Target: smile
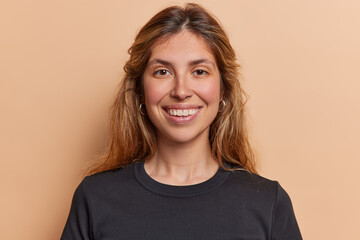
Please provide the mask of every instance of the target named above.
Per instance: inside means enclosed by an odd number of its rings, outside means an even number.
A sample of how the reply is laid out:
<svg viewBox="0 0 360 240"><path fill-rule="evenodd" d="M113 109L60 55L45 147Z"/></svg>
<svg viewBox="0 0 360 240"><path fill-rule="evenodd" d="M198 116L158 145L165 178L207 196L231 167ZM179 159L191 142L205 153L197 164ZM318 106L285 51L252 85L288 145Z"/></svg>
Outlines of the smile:
<svg viewBox="0 0 360 240"><path fill-rule="evenodd" d="M190 115L194 115L200 110L198 109L167 109L167 112L172 116L185 116L185 117Z"/></svg>
<svg viewBox="0 0 360 240"><path fill-rule="evenodd" d="M181 106L177 105L173 105L169 106L163 107L163 111L165 115L168 120L175 124L188 124L195 120L199 114L202 108L202 106L194 105L190 105L186 106L182 105Z"/></svg>

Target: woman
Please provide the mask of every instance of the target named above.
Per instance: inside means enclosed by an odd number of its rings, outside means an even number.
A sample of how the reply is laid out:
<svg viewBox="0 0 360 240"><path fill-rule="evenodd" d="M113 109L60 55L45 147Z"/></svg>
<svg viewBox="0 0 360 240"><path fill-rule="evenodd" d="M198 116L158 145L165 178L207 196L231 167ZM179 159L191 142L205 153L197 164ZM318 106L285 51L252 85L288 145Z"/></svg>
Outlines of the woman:
<svg viewBox="0 0 360 240"><path fill-rule="evenodd" d="M277 182L268 180L257 175L252 151L246 134L244 114L245 95L238 80L238 67L233 50L225 33L219 24L206 10L195 4L188 4L183 8L174 6L165 9L158 13L141 29L129 51L130 57L124 68L126 73L112 109L111 128L111 141L107 153L101 162L91 168L90 173L77 188L62 239L260 239L301 239L301 235L297 224L289 197Z"/></svg>

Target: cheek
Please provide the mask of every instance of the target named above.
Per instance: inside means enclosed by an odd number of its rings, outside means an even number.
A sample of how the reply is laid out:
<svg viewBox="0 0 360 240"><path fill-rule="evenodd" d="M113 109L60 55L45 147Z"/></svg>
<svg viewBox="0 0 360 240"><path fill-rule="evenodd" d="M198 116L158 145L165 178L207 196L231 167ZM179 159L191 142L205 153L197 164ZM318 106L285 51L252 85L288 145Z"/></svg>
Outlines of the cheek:
<svg viewBox="0 0 360 240"><path fill-rule="evenodd" d="M215 79L213 79L213 80L205 82L204 82L200 85L202 86L197 88L197 92L202 99L209 104L216 104L217 107L220 100L220 85L219 80Z"/></svg>
<svg viewBox="0 0 360 240"><path fill-rule="evenodd" d="M159 87L159 85L157 84L154 83L156 82L146 81L149 79L144 79L144 85L145 103L147 105L149 105L158 103L160 101L164 94L164 88Z"/></svg>

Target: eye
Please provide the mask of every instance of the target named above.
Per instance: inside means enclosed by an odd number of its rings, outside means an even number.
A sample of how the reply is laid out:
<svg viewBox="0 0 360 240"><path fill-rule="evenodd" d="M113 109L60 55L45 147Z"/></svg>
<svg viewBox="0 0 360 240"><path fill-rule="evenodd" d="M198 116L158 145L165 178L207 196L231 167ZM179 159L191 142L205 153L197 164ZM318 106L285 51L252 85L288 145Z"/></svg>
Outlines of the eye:
<svg viewBox="0 0 360 240"><path fill-rule="evenodd" d="M194 71L193 75L194 74L198 76L202 76L207 74L209 73L204 70L199 69L199 70Z"/></svg>
<svg viewBox="0 0 360 240"><path fill-rule="evenodd" d="M165 69L163 69L155 71L154 75L163 76L169 75L171 73L169 71Z"/></svg>

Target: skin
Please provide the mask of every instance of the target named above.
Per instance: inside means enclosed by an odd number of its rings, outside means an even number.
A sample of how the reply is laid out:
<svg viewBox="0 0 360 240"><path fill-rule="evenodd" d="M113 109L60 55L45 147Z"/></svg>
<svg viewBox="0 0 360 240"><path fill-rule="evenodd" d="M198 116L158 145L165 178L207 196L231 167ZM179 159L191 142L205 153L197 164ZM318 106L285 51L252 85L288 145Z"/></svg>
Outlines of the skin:
<svg viewBox="0 0 360 240"><path fill-rule="evenodd" d="M143 76L145 97L145 104L148 116L157 130L157 137L158 151L152 158L145 161L145 171L155 180L162 183L172 185L190 185L204 182L213 176L219 168L218 164L211 156L211 149L208 138L210 125L218 113L220 98L220 74L213 54L204 40L191 32L185 30L166 39L161 39L152 46L150 58ZM168 109L194 109L198 111L194 116L182 117L173 117L168 113Z"/></svg>

